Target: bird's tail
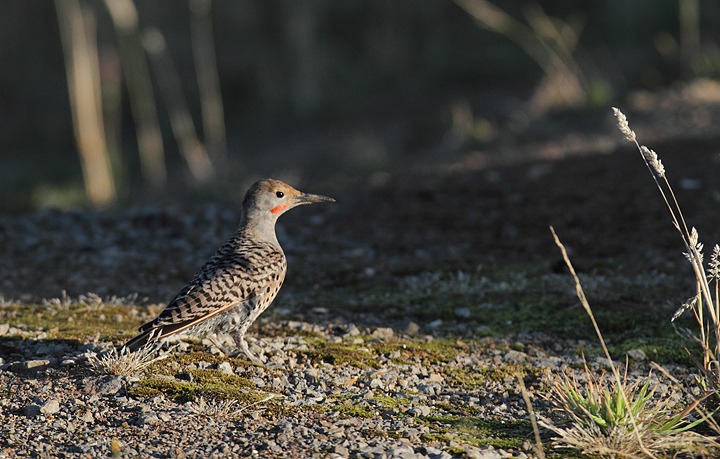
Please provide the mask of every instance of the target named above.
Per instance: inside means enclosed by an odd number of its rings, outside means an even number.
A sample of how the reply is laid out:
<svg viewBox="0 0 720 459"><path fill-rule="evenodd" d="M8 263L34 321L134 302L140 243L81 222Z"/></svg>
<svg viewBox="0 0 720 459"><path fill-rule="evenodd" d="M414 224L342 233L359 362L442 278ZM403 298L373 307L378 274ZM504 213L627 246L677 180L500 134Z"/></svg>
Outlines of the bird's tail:
<svg viewBox="0 0 720 459"><path fill-rule="evenodd" d="M158 336L157 329L152 329L140 334L126 342L121 349L121 352L126 349L130 352L134 352L146 345L148 342L156 341Z"/></svg>

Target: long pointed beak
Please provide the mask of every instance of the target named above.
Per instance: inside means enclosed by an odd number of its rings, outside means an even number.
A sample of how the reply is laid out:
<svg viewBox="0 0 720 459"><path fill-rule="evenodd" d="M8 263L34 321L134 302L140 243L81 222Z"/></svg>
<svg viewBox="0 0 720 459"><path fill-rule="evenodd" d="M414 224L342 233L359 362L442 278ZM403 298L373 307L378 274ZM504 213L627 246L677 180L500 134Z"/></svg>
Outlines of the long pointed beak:
<svg viewBox="0 0 720 459"><path fill-rule="evenodd" d="M311 194L306 194L304 193L295 197L294 201L296 205L308 204L318 202L336 202L335 199L328 197L319 195Z"/></svg>

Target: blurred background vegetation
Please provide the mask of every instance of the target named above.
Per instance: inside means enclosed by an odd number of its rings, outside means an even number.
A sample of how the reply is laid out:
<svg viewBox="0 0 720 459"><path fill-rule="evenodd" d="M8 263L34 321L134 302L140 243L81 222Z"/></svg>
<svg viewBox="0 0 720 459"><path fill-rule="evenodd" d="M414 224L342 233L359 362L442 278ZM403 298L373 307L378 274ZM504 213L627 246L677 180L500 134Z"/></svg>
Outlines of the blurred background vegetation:
<svg viewBox="0 0 720 459"><path fill-rule="evenodd" d="M633 90L655 91L699 78L717 78L720 74L720 3L712 0L623 0L587 1L385 0L192 0L186 1L102 0L1 1L0 5L0 212L24 212L43 206L104 208L121 205L213 199L238 202L248 184L261 176L271 176L297 184L357 181L381 183L397 171L454 160L467 152L507 147L571 131L604 130L609 105L623 105Z"/></svg>

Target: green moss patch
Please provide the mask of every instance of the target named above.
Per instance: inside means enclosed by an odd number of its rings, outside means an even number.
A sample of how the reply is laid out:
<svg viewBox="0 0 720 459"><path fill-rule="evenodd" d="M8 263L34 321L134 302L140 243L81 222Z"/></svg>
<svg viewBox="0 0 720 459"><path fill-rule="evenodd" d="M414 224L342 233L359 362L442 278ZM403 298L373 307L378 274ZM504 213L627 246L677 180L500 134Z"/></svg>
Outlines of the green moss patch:
<svg viewBox="0 0 720 459"><path fill-rule="evenodd" d="M194 401L197 396L201 395L202 388L199 384L156 378L150 378L139 381L128 388L129 395L142 398L153 397L157 395L164 395L168 398L180 402Z"/></svg>
<svg viewBox="0 0 720 459"><path fill-rule="evenodd" d="M396 398L385 396L376 396L371 399L383 406L394 408L403 405L410 403L410 401L406 398Z"/></svg>
<svg viewBox="0 0 720 459"><path fill-rule="evenodd" d="M695 342L688 340L683 340L679 335L675 335L664 338L630 339L624 341L618 345L614 346L609 346L609 350L614 359L624 360L627 351L634 349L640 349L644 351L648 359L662 364L671 363L679 363L693 368L697 362L702 361L699 345ZM689 350L691 354L687 354Z"/></svg>
<svg viewBox="0 0 720 459"><path fill-rule="evenodd" d="M450 368L445 371L448 383L453 387L468 390L475 389L484 385L488 382L495 381L503 381L507 379L515 379L518 374L524 374L526 378L537 379L543 374L544 370L526 365L507 364L491 368L470 368L466 367L456 368Z"/></svg>
<svg viewBox="0 0 720 459"><path fill-rule="evenodd" d="M353 405L341 405L335 410L346 417L371 418L375 416L377 412L374 408L365 406Z"/></svg>
<svg viewBox="0 0 720 459"><path fill-rule="evenodd" d="M381 367L370 350L359 345L340 343L316 342L314 349L299 351L298 355L309 359L313 362L323 362L335 365L351 365L358 368L372 368L376 369Z"/></svg>
<svg viewBox="0 0 720 459"><path fill-rule="evenodd" d="M428 416L423 419L429 423L441 426L440 431L436 436L442 435L451 439L476 446L484 446L491 445L496 448L508 449L510 448L519 449L525 441L532 437L532 426L529 421L521 420L510 422L495 421L475 417L461 416ZM432 439L423 438L427 441L444 441L437 438Z"/></svg>
<svg viewBox="0 0 720 459"><path fill-rule="evenodd" d="M595 334L590 321L575 295L574 283L569 275L553 273L549 265L518 265L485 268L473 273L451 272L425 272L384 283L380 282L351 288L321 289L310 293L305 300L316 306L335 308L341 303L344 310L381 315L389 321L412 320L422 325L438 319L465 324L467 332L483 335L503 335L539 331L549 335L595 342ZM669 320L677 306L685 300L685 295L677 297L678 284L682 284L682 279L672 276L649 273L626 272L622 266L607 263L595 266L592 271L579 274L603 335L613 342L615 358L621 359L626 351L633 348L642 348L651 359L664 363L678 363L694 367L684 348L696 349L695 343L684 343L677 338L675 330ZM454 350L450 342L436 353L431 349L439 339L428 343L413 342L403 350L400 340L380 343L366 343L368 347L383 355L399 350L401 355L392 357L394 364L406 364L418 359L425 361L452 359ZM696 331L697 325L689 313L679 319L678 326ZM439 333L456 333L453 324L446 331L441 324Z"/></svg>
<svg viewBox="0 0 720 459"><path fill-rule="evenodd" d="M443 433L425 433L421 435L421 439L426 442L431 443L447 443L453 440L453 437Z"/></svg>
<svg viewBox="0 0 720 459"><path fill-rule="evenodd" d="M441 409L454 415L465 416L477 416L479 413L479 409L473 406L459 405L453 405L449 403L440 402L436 402L434 405L436 409Z"/></svg>
<svg viewBox="0 0 720 459"><path fill-rule="evenodd" d="M244 368L254 366L254 364L243 358L232 358L224 356L220 356L197 350L186 353L174 352L167 358L159 361L155 363L145 371L148 376L159 373L167 375L175 375L176 372L198 362L206 362L215 366L223 362L228 362L235 368Z"/></svg>
<svg viewBox="0 0 720 459"><path fill-rule="evenodd" d="M192 373L199 372L195 382L189 382L155 377L141 380L129 387L128 392L131 396L145 398L162 394L168 398L180 402L194 401L199 396L215 400L239 400L243 403L252 403L263 399L262 395L252 389L256 386L247 379L223 374L216 370L196 370Z"/></svg>
<svg viewBox="0 0 720 459"><path fill-rule="evenodd" d="M190 365L202 361L215 365L228 360L234 365L245 363L239 359L231 359L198 352L190 353L173 353L167 358L154 363L144 371L147 378L133 384L129 390L130 394L137 397L149 397L162 394L171 399L183 402L202 396L209 399L224 400L231 399L251 403L260 399L255 390L256 386L253 382L246 378L226 373L216 369L194 369ZM166 376L164 379L158 375Z"/></svg>
<svg viewBox="0 0 720 459"><path fill-rule="evenodd" d="M8 323L12 326L24 325L26 329L33 331L45 331L50 338L74 339L84 341L99 334L102 341L123 341L134 335L137 327L144 323L147 317L154 315L155 311L150 307L132 306L124 305L67 303L35 305L18 303L4 306L0 308L0 323Z"/></svg>
<svg viewBox="0 0 720 459"><path fill-rule="evenodd" d="M574 294L574 285L569 275L552 273L549 265L543 266L517 264L491 269L486 268L474 273L452 272L425 272L418 275L406 276L393 282L373 284L361 291L346 289L323 289L308 295L307 302L330 308L342 303L343 309L382 315L389 319L405 320L410 319L422 324L438 319L486 325L496 334L516 333L520 331L541 331L571 338L586 338L594 335L590 322ZM623 335L623 339L635 338L639 329L645 336L666 337L674 331L668 322L675 308L666 306L667 300L677 293L672 279L651 274L624 273L619 266L597 267L592 273L581 273L581 280L586 287L586 293L603 333ZM691 326L693 321L682 318L684 326ZM455 312L459 309L467 309L461 318ZM678 304L685 300L677 297Z"/></svg>

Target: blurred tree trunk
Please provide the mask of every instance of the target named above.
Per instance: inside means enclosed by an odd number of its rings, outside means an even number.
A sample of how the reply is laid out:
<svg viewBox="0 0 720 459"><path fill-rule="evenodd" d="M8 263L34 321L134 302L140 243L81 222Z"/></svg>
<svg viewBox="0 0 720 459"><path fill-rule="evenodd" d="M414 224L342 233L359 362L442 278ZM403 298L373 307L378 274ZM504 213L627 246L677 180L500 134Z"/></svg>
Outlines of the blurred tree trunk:
<svg viewBox="0 0 720 459"><path fill-rule="evenodd" d="M89 6L82 6L78 0L55 0L65 58L68 87L76 141L79 149L86 191L90 202L96 207L105 207L115 202L116 192L107 147L103 119L99 61L96 38L96 18Z"/></svg>
<svg viewBox="0 0 720 459"><path fill-rule="evenodd" d="M679 0L678 8L680 36L680 55L683 73L685 77L692 77L697 75L696 67L701 56L700 17L700 7L699 0Z"/></svg>
<svg viewBox="0 0 720 459"><path fill-rule="evenodd" d="M211 0L190 0L192 43L199 89L203 127L203 134L206 148L216 166L216 170L221 174L226 170L225 166L227 161L227 147L223 105L216 59L214 42L212 33Z"/></svg>
<svg viewBox="0 0 720 459"><path fill-rule="evenodd" d="M287 45L291 52L294 69L291 84L291 95L295 111L303 115L313 114L320 107L322 100L322 86L321 81L323 72L320 51L317 41L318 13L324 4L317 0L288 0L284 5L286 9Z"/></svg>
<svg viewBox="0 0 720 459"><path fill-rule="evenodd" d="M149 28L144 31L142 43L149 57L169 115L172 129L181 154L187 163L193 180L197 184L206 184L215 174L214 166L203 145L198 139L194 123L187 103L178 72L172 60L168 54L165 38L157 28Z"/></svg>
<svg viewBox="0 0 720 459"><path fill-rule="evenodd" d="M132 0L105 0L105 4L111 16L116 32L121 62L128 90L131 108L136 130L143 177L150 189L156 193L161 193L165 191L167 177L164 156L164 149L148 67L140 38L138 15L135 5Z"/></svg>

